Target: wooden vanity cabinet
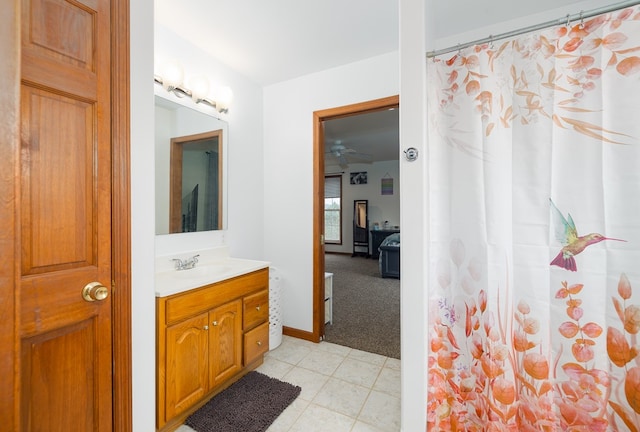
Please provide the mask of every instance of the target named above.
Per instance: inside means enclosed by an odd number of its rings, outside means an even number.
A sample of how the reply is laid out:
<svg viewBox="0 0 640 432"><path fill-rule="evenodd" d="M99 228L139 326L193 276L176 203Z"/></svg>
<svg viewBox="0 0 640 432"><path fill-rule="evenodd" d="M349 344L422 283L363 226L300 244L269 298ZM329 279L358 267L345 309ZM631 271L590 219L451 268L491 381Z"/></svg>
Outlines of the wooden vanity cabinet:
<svg viewBox="0 0 640 432"><path fill-rule="evenodd" d="M262 363L263 354L268 351L269 341L268 269L263 269L248 274L170 296L156 298L157 318L157 429L163 431L171 431L179 427L189 415L217 393Z"/></svg>

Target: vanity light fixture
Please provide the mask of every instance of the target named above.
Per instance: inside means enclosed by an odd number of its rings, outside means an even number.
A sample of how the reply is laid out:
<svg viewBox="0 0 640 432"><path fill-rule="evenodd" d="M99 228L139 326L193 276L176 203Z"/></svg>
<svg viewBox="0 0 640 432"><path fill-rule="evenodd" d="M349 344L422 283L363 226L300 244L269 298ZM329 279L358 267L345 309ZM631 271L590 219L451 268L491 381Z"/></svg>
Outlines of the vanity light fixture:
<svg viewBox="0 0 640 432"><path fill-rule="evenodd" d="M215 100L206 96L209 94L209 83L206 77L202 76L194 76L189 81L190 89L186 87L182 84L183 78L183 70L176 62L165 65L162 76L158 75L154 75L154 82L160 85L168 92L172 93L178 97L189 97L197 104L199 103L207 105L215 109L221 113L227 113L232 99L232 90L228 87L223 87L219 88L215 95Z"/></svg>

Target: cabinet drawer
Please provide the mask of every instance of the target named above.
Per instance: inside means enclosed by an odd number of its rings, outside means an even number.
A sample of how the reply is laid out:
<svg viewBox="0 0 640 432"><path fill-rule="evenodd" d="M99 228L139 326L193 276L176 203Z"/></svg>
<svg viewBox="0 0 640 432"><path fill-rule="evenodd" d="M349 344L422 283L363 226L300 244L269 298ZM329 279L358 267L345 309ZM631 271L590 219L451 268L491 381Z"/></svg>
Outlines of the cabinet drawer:
<svg viewBox="0 0 640 432"><path fill-rule="evenodd" d="M269 316L268 290L263 290L259 292L248 296L243 299L243 329L247 331L268 320Z"/></svg>
<svg viewBox="0 0 640 432"><path fill-rule="evenodd" d="M244 366L248 365L254 361L260 356L267 352L269 348L269 322L262 323L263 324L244 334Z"/></svg>
<svg viewBox="0 0 640 432"><path fill-rule="evenodd" d="M195 289L167 297L159 298L158 302L164 302L166 311L166 315L164 318L167 324L173 323L179 321L235 299L242 297L264 287L268 293L268 269L263 269L255 272L218 282Z"/></svg>

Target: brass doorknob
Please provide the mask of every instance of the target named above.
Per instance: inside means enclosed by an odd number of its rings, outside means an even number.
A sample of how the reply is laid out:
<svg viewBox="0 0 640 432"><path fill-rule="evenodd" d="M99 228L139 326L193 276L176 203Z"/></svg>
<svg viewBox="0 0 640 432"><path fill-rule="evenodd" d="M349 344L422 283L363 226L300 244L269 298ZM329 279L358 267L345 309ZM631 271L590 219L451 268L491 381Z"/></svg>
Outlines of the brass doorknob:
<svg viewBox="0 0 640 432"><path fill-rule="evenodd" d="M98 282L91 282L84 287L82 291L82 296L86 301L90 302L97 301L101 301L107 298L109 294L107 287Z"/></svg>

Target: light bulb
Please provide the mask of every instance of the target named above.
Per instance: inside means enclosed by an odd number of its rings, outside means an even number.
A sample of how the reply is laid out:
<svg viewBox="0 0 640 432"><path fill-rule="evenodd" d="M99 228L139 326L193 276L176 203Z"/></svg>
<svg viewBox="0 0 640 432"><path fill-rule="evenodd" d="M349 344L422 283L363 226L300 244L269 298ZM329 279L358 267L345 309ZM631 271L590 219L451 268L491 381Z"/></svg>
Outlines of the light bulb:
<svg viewBox="0 0 640 432"><path fill-rule="evenodd" d="M233 99L233 93L230 87L226 86L223 86L217 89L215 101L217 110L221 112L226 111L231 103Z"/></svg>
<svg viewBox="0 0 640 432"><path fill-rule="evenodd" d="M170 61L165 64L163 68L162 77L163 83L163 87L169 91L170 91L181 85L183 80L183 70L180 64L176 61Z"/></svg>
<svg viewBox="0 0 640 432"><path fill-rule="evenodd" d="M192 99L197 103L198 103L208 96L209 90L209 84L208 80L205 76L200 75L192 77L189 81L189 85L191 90Z"/></svg>

